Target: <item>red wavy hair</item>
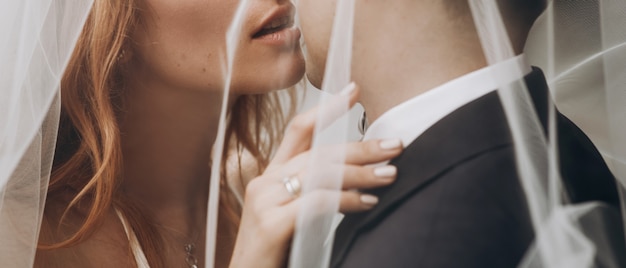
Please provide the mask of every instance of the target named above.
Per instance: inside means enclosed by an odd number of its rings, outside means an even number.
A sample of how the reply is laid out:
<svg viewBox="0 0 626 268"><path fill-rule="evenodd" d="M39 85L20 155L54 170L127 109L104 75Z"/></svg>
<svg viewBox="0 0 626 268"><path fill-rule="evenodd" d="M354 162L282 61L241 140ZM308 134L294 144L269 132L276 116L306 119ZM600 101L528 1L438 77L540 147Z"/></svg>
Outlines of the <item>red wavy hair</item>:
<svg viewBox="0 0 626 268"><path fill-rule="evenodd" d="M79 209L83 221L71 234L48 244L40 243L40 250L51 250L70 247L87 240L113 206L123 211L139 241L151 267L163 267L163 261L159 254L162 245L160 236L147 215L143 215L138 207L128 202L118 191L121 179L122 154L118 122L123 92L122 64L118 63L118 55L128 47L131 33L141 23L136 0L118 1L96 0L88 17L61 82L62 109L57 146L48 193L47 205L53 202L62 202L65 208L62 216L56 215L58 222L54 224L60 226L67 213ZM246 150L254 156L261 172L268 161L275 141L281 138L287 117L283 115L277 93L243 96L237 99L229 116L229 124L227 130L227 144L234 144L239 151ZM226 186L226 179L222 178L222 195L220 199L220 237L233 237L236 233L240 211L239 204ZM226 245L224 252L217 255L230 254L233 245ZM290 100L293 108L296 101L292 91ZM46 216L50 213L46 208Z"/></svg>

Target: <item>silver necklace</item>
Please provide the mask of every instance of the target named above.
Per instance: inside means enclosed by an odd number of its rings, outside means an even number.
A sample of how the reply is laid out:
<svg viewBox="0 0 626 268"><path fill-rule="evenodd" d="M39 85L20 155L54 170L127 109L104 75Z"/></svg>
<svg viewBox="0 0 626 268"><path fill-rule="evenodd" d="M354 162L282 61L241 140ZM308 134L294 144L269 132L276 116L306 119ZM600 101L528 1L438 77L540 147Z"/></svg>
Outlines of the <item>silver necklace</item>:
<svg viewBox="0 0 626 268"><path fill-rule="evenodd" d="M191 239L181 232L173 228L161 225L158 225L162 228L170 231L171 232L176 233L192 242L188 243L185 243L183 248L185 252L185 262L189 268L198 268L198 260L195 254L196 247L194 242L197 238L196 234L193 235L194 238Z"/></svg>
<svg viewBox="0 0 626 268"><path fill-rule="evenodd" d="M184 245L184 249L186 254L185 261L189 268L198 268L197 263L199 262L198 261L194 254L195 249L195 245L193 243L189 243Z"/></svg>

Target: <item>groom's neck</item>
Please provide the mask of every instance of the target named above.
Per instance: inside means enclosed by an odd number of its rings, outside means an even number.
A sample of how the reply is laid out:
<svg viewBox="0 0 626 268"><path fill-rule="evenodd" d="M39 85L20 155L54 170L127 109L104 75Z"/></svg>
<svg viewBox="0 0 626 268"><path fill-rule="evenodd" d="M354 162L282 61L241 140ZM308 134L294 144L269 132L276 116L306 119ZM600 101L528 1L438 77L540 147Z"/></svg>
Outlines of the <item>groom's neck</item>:
<svg viewBox="0 0 626 268"><path fill-rule="evenodd" d="M401 57L392 57L396 60L385 60L368 63L372 65L363 66L364 70L353 74L354 80L362 87L359 101L364 107L367 114L367 119L371 123L388 110L405 101L435 88L440 85L486 66L485 59L476 55L482 55L482 51L472 52L476 54L460 55L445 54L440 51L431 51L434 53L424 55L417 60Z"/></svg>
<svg viewBox="0 0 626 268"><path fill-rule="evenodd" d="M441 30L431 29L432 25L424 25L418 30L424 34L413 36L408 36L403 33L405 29L388 29L385 34L385 38L359 41L355 38L355 52L353 60L353 78L361 87L360 102L365 109L370 124L386 111L407 100L430 90L446 82L486 66L483 51L477 36L448 36Z"/></svg>
<svg viewBox="0 0 626 268"><path fill-rule="evenodd" d="M387 15L364 3L357 8L352 76L361 87L360 102L365 108L370 123L377 119L383 113L406 100L430 90L446 82L486 66L483 51L474 26L452 21L441 14L444 10L431 10L399 7ZM387 5L386 10L392 9ZM417 3L422 1L410 1ZM432 5L436 9L438 5Z"/></svg>

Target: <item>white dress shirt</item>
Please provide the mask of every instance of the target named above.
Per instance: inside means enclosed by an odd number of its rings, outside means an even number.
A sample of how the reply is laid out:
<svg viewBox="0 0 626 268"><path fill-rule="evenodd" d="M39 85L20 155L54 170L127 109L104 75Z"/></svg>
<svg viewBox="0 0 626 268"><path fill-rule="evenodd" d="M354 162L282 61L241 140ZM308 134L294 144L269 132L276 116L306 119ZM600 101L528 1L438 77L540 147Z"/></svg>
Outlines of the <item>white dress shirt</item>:
<svg viewBox="0 0 626 268"><path fill-rule="evenodd" d="M383 139L395 139L400 138L405 148L429 128L446 116L464 105L485 95L499 88L502 83L510 83L521 79L533 70L527 63L523 54L506 61L480 69L450 81L444 84L412 98L388 110L368 127L362 140Z"/></svg>

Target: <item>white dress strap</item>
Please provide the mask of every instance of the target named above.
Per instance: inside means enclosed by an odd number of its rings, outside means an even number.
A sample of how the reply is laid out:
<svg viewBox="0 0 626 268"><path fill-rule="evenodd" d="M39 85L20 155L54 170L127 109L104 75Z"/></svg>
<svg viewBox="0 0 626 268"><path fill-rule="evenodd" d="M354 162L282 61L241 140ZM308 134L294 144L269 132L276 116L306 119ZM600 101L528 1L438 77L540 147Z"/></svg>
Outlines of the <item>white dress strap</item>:
<svg viewBox="0 0 626 268"><path fill-rule="evenodd" d="M120 219L129 242L129 245L131 249L135 259L138 268L150 268L150 267L141 247L134 232L130 227L126 219L120 211L116 207L115 211Z"/></svg>

